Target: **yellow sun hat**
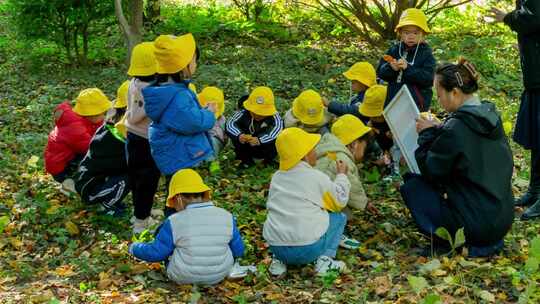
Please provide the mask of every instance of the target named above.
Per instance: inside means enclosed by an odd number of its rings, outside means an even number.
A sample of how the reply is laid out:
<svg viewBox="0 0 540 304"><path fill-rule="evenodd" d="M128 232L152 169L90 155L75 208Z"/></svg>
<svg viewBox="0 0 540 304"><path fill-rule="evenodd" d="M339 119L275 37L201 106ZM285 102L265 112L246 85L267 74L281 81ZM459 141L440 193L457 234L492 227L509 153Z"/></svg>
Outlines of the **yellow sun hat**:
<svg viewBox="0 0 540 304"><path fill-rule="evenodd" d="M123 82L117 91L117 96L115 100L114 99L113 107L116 108L123 108L127 107L128 97L128 90L130 82L128 79L127 81Z"/></svg>
<svg viewBox="0 0 540 304"><path fill-rule="evenodd" d="M201 177L197 172L192 169L181 169L173 175L169 184L169 193L167 198L167 202L168 206L171 206L171 201L177 194L188 193L197 193L210 192L211 190L203 181Z"/></svg>
<svg viewBox="0 0 540 304"><path fill-rule="evenodd" d="M271 116L277 113L277 110L275 106L275 102L273 93L271 89L262 85L261 87L256 87L251 93L246 101L244 101L243 105L245 109L255 114L262 116Z"/></svg>
<svg viewBox="0 0 540 304"><path fill-rule="evenodd" d="M133 48L130 61L130 65L127 74L130 76L149 76L153 75L157 73L157 64L156 59L154 54L155 48L153 42L143 42L138 44Z"/></svg>
<svg viewBox="0 0 540 304"><path fill-rule="evenodd" d="M223 114L225 105L224 104L224 96L223 91L216 87L212 86L203 89L198 95L199 102L202 107L206 107L210 103L216 103L217 107L217 111L214 116L217 118Z"/></svg>
<svg viewBox="0 0 540 304"><path fill-rule="evenodd" d="M387 87L382 85L375 85L368 89L365 93L363 102L359 105L359 113L367 117L377 117L382 115L387 94Z"/></svg>
<svg viewBox="0 0 540 304"><path fill-rule="evenodd" d="M306 90L301 93L298 97L294 99L292 107L292 111L295 117L301 122L306 125L316 125L321 123L324 119L324 107L322 99L320 95L316 91L312 90Z"/></svg>
<svg viewBox="0 0 540 304"><path fill-rule="evenodd" d="M181 36L167 35L159 35L154 42L155 49L154 54L158 65L157 69L157 73L162 74L174 74L186 68L193 58L196 51L196 45L195 40L192 34L189 33Z"/></svg>
<svg viewBox="0 0 540 304"><path fill-rule="evenodd" d="M375 69L371 63L365 62L357 62L345 72L343 74L347 79L351 80L356 80L368 87L370 87L376 84L376 73Z"/></svg>
<svg viewBox="0 0 540 304"><path fill-rule="evenodd" d="M278 136L276 140L276 147L279 157L279 169L285 171L286 171L293 167L301 161L317 144L321 138L321 134L311 134L299 128L291 127L283 130Z"/></svg>
<svg viewBox="0 0 540 304"><path fill-rule="evenodd" d="M360 119L355 116L351 114L347 114L342 116L332 125L331 129L331 133L335 135L345 146L351 143L355 140L363 136L367 133L371 131L371 128L366 126Z"/></svg>
<svg viewBox="0 0 540 304"><path fill-rule="evenodd" d="M409 8L403 12L401 16L398 24L395 29L396 32L398 32L400 28L411 25L416 26L423 30L426 34L431 32L428 24L426 15L419 9L413 8Z"/></svg>
<svg viewBox="0 0 540 304"><path fill-rule="evenodd" d="M82 116L91 116L98 115L104 113L111 108L111 102L107 96L98 88L88 88L80 92L78 96L75 100L75 106L73 107L73 111L78 114Z"/></svg>

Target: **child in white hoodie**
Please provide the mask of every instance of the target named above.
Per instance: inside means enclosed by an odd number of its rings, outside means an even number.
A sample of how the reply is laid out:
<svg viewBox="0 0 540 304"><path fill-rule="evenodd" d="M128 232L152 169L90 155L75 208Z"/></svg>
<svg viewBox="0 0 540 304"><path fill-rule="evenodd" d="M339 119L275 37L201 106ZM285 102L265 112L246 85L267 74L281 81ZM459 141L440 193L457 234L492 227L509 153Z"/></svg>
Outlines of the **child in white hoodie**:
<svg viewBox="0 0 540 304"><path fill-rule="evenodd" d="M280 169L272 176L267 203L268 214L263 229L263 237L267 241L274 256L272 263L269 270L272 274L278 276L285 273L288 265L302 265L316 261L315 269L318 274L323 274L332 269L341 270L345 269L345 262L334 260L346 222L346 216L339 211L346 206L349 199L350 183L346 175L348 169L346 164L340 161L336 163L337 169L335 181L330 180L328 176L312 167L316 164L317 158L314 149L322 136L318 134L310 134L298 128L286 128L277 138L276 146L280 160Z"/></svg>

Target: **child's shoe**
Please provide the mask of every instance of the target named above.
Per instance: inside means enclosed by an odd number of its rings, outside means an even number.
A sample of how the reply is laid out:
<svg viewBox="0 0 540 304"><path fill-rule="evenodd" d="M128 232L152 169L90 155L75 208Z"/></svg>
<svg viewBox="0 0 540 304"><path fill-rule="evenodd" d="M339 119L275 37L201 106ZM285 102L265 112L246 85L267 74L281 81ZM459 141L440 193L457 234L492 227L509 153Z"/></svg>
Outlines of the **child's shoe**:
<svg viewBox="0 0 540 304"><path fill-rule="evenodd" d="M210 173L213 174L219 173L221 170L220 166L219 161L215 160L211 162L209 168Z"/></svg>
<svg viewBox="0 0 540 304"><path fill-rule="evenodd" d="M360 247L360 243L358 240L351 238L350 238L344 234L343 234L340 241L339 246L346 249L357 249Z"/></svg>
<svg viewBox="0 0 540 304"><path fill-rule="evenodd" d="M59 191L60 189L60 192L67 196L69 196L73 193L76 193L74 180L70 178L67 178L62 182Z"/></svg>
<svg viewBox="0 0 540 304"><path fill-rule="evenodd" d="M100 215L111 216L115 218L119 218L125 216L127 207L122 203L124 202L118 202L112 207L106 207L102 205L99 208L97 213Z"/></svg>
<svg viewBox="0 0 540 304"><path fill-rule="evenodd" d="M344 262L337 260L332 259L331 257L325 256L320 256L317 260L316 262L315 269L318 275L323 275L327 273L328 271L332 270L336 270L340 272L341 272L346 269L346 265Z"/></svg>
<svg viewBox="0 0 540 304"><path fill-rule="evenodd" d="M140 219L134 218L132 228L133 234L139 234L148 229L152 234L156 227L159 222L155 220L150 216L145 219Z"/></svg>
<svg viewBox="0 0 540 304"><path fill-rule="evenodd" d="M269 268L269 272L274 276L281 276L285 274L287 270L287 265L275 257L273 257Z"/></svg>

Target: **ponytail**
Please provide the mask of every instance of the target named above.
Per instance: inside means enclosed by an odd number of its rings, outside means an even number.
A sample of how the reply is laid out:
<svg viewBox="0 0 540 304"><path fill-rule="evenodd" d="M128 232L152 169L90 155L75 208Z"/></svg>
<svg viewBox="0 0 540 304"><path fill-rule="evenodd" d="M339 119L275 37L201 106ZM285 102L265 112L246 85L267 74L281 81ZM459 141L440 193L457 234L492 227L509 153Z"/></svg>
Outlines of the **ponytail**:
<svg viewBox="0 0 540 304"><path fill-rule="evenodd" d="M480 76L474 65L464 58L460 58L457 64L444 64L438 67L435 73L440 78L439 83L446 91L451 92L454 88L458 88L465 94L472 94L479 90L478 80Z"/></svg>

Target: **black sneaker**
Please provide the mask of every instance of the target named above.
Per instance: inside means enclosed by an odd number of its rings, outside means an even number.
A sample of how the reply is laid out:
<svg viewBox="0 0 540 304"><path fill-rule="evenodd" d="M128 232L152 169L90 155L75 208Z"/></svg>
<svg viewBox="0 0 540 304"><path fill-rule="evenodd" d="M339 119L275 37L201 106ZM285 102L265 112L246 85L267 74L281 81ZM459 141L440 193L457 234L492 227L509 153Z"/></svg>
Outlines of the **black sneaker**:
<svg viewBox="0 0 540 304"><path fill-rule="evenodd" d="M521 220L525 221L539 217L540 217L540 199L537 199L534 204L527 209L525 211L521 216Z"/></svg>
<svg viewBox="0 0 540 304"><path fill-rule="evenodd" d="M538 198L538 194L528 191L519 198L515 200L514 205L514 206L519 207L523 207L530 206L535 203L535 202Z"/></svg>

